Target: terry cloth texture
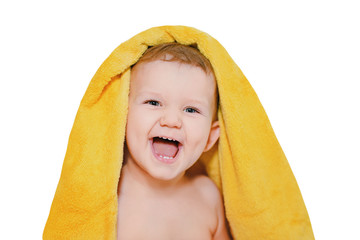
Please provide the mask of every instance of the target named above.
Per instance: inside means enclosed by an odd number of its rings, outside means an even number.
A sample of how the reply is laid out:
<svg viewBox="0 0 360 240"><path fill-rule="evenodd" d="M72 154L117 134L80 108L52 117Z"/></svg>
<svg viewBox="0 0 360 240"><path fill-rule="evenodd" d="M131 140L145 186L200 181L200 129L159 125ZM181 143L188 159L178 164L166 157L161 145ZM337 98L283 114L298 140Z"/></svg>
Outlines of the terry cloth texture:
<svg viewBox="0 0 360 240"><path fill-rule="evenodd" d="M163 26L149 29L135 36L117 47L103 63L93 77L80 104L70 136L60 178L43 235L43 239L116 239L117 203L117 189L122 165L126 123L131 66L136 63L148 47L169 42L176 42L187 45L196 44L201 53L211 61L217 81L220 101L218 112L221 132L218 143L212 151L202 155L201 160L205 165L208 176L216 183L223 195L226 215L234 239L244 240L271 239L277 240L314 239L310 221L299 188L285 156L279 144L264 110L255 92L241 71L223 47L213 38L205 33L193 28L182 26Z"/></svg>

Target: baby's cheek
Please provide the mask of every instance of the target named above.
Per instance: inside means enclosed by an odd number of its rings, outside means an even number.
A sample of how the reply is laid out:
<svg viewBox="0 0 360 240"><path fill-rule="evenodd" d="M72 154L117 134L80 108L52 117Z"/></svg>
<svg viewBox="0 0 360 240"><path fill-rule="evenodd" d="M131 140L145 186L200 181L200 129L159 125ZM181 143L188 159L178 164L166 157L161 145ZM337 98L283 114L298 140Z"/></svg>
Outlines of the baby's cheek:
<svg viewBox="0 0 360 240"><path fill-rule="evenodd" d="M202 124L197 124L192 126L192 131L191 129L192 134L191 135L192 141L194 145L199 147L201 151L204 149L208 139L210 126L209 128L206 123L200 123Z"/></svg>

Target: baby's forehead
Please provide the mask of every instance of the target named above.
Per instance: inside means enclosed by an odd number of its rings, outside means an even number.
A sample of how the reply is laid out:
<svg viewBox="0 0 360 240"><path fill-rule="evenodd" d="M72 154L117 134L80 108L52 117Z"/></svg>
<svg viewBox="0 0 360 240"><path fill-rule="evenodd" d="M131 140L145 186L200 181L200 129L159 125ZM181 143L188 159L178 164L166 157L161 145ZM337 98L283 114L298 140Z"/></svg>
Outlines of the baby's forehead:
<svg viewBox="0 0 360 240"><path fill-rule="evenodd" d="M182 62L177 61L155 60L151 60L153 61L141 62L133 66L131 70L131 85L140 85L139 87L149 84L153 82L158 82L160 78L165 78L169 81L161 81L161 85L173 85L179 83L185 82L189 84L199 84L200 81L204 88L210 88L216 90L216 81L214 76L211 72L209 73L205 72L202 68L189 64ZM191 78L192 82L187 81Z"/></svg>

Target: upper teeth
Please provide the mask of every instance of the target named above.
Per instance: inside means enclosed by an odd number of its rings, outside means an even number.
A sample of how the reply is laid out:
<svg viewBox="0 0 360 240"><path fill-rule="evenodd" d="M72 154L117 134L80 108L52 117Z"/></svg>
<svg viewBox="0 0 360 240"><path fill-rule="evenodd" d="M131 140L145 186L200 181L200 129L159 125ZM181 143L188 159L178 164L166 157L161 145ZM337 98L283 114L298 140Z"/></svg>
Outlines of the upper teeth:
<svg viewBox="0 0 360 240"><path fill-rule="evenodd" d="M166 140L174 141L178 141L170 138L162 137L158 137Z"/></svg>

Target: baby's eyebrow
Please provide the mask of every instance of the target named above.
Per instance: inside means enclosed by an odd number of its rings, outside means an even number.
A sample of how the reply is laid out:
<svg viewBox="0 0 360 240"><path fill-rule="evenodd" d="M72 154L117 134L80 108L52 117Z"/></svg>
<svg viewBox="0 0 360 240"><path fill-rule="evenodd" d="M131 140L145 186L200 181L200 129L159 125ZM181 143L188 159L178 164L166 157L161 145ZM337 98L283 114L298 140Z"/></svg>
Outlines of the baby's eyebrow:
<svg viewBox="0 0 360 240"><path fill-rule="evenodd" d="M183 101L184 103L192 105L207 107L210 104L208 103L210 102L199 99L193 98L189 97L191 98L184 98ZM139 91L135 96L136 99L140 97L149 97L149 98L153 97L161 99L163 98L162 94L155 92L146 90L144 91Z"/></svg>
<svg viewBox="0 0 360 240"><path fill-rule="evenodd" d="M152 96L161 97L161 94L157 93L158 92L146 91L141 91L135 94L136 98L141 96L141 97L145 95L146 96Z"/></svg>
<svg viewBox="0 0 360 240"><path fill-rule="evenodd" d="M206 101L196 99L188 98L183 100L186 102L190 102L189 103L197 105L206 106L208 105L208 102Z"/></svg>

